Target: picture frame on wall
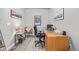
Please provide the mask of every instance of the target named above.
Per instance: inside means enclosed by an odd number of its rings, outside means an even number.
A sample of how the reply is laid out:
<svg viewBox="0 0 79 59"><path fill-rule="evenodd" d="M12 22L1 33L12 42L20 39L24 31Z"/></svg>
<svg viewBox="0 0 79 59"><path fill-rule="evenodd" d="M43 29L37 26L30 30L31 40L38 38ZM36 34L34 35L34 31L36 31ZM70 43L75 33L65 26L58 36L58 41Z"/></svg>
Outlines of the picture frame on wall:
<svg viewBox="0 0 79 59"><path fill-rule="evenodd" d="M35 15L34 18L34 25L40 26L41 24L41 16L39 15Z"/></svg>
<svg viewBox="0 0 79 59"><path fill-rule="evenodd" d="M10 17L13 18L18 18L22 19L22 15L15 11L11 9L10 12Z"/></svg>
<svg viewBox="0 0 79 59"><path fill-rule="evenodd" d="M58 8L54 15L54 19L55 21L64 20L64 8Z"/></svg>

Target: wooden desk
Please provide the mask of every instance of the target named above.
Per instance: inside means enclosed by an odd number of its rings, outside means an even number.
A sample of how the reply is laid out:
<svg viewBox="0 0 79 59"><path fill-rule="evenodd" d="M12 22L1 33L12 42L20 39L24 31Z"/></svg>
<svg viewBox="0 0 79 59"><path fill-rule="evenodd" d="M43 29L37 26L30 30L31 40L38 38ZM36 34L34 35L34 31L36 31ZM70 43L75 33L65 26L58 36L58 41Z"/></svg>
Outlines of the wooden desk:
<svg viewBox="0 0 79 59"><path fill-rule="evenodd" d="M67 36L58 34L54 32L51 32L46 30L44 31L45 33L45 47L47 51L66 51L68 49L69 45L68 37Z"/></svg>

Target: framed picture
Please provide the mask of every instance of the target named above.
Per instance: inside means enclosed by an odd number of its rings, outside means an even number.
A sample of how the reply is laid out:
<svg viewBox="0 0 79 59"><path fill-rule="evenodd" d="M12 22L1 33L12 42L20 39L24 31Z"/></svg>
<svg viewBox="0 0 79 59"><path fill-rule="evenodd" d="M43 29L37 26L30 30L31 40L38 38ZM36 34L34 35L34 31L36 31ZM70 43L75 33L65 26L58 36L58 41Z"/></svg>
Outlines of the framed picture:
<svg viewBox="0 0 79 59"><path fill-rule="evenodd" d="M41 25L41 16L39 15L35 15L34 18L34 25L38 25L37 26Z"/></svg>
<svg viewBox="0 0 79 59"><path fill-rule="evenodd" d="M15 11L11 9L10 12L10 17L15 18L22 18L22 15Z"/></svg>
<svg viewBox="0 0 79 59"><path fill-rule="evenodd" d="M54 13L54 17L55 21L64 20L64 8L57 8L56 12Z"/></svg>

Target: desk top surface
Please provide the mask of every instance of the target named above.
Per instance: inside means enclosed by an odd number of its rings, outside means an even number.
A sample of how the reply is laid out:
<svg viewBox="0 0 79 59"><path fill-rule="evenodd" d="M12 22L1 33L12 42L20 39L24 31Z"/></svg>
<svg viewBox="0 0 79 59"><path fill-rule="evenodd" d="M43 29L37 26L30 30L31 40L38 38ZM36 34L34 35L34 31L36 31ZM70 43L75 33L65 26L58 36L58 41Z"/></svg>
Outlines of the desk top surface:
<svg viewBox="0 0 79 59"><path fill-rule="evenodd" d="M57 33L56 33L52 31L44 30L45 35L49 37L54 37L61 36L59 37L63 36L61 37L67 37L67 36Z"/></svg>

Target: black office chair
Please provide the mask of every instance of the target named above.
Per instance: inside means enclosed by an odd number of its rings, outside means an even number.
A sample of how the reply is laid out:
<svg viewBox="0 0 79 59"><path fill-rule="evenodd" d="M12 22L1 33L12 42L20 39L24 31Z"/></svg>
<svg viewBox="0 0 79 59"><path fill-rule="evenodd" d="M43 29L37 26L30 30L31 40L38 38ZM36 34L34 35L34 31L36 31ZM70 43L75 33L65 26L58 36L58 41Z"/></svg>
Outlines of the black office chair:
<svg viewBox="0 0 79 59"><path fill-rule="evenodd" d="M42 31L37 32L37 26L35 24L34 28L34 32L35 36L39 38L39 41L34 41L36 42L35 46L36 48L38 44L40 44L42 48L43 48L45 44L44 40L45 38L45 34L41 32ZM43 41L42 39L43 37Z"/></svg>

